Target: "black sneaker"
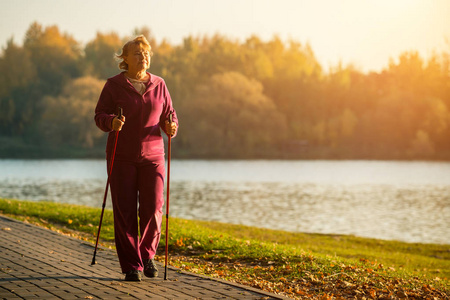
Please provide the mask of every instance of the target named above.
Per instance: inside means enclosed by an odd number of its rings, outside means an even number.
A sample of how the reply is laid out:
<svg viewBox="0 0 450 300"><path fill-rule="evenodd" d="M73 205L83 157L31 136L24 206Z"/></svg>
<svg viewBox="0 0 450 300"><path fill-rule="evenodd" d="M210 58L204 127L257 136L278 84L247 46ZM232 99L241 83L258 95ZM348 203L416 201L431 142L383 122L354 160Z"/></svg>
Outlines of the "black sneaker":
<svg viewBox="0 0 450 300"><path fill-rule="evenodd" d="M131 270L133 271L126 272L125 275L125 281L138 281L138 282L142 281L142 276L141 271L137 270Z"/></svg>
<svg viewBox="0 0 450 300"><path fill-rule="evenodd" d="M144 275L148 277L153 278L158 276L158 270L155 263L153 259L148 259L144 266Z"/></svg>

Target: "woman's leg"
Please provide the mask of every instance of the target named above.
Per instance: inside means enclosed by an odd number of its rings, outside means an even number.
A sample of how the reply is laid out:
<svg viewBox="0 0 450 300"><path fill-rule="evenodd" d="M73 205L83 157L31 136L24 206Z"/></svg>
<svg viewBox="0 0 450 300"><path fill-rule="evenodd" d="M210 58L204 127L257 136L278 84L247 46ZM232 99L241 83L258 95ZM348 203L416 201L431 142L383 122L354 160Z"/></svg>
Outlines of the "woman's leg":
<svg viewBox="0 0 450 300"><path fill-rule="evenodd" d="M118 256L121 267L123 273L133 270L143 270L142 260L140 256L139 245L138 222L137 217L138 212L137 207L138 194L137 179L138 172L136 166L132 162L115 161L112 174L110 180L111 192L114 216L115 242Z"/></svg>
<svg viewBox="0 0 450 300"><path fill-rule="evenodd" d="M140 232L141 236L140 245L140 251L142 259L144 262L148 259L152 259L155 255L160 239L161 234L162 210L164 203L164 188L165 160L147 163L139 168L138 174L139 202Z"/></svg>

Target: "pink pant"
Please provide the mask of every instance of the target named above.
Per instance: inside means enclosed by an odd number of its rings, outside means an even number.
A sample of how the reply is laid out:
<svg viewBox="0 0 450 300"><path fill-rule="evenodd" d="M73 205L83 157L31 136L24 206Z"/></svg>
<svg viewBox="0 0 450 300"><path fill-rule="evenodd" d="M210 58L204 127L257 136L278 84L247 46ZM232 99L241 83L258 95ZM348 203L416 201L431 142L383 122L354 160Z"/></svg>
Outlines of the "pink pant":
<svg viewBox="0 0 450 300"><path fill-rule="evenodd" d="M115 240L117 252L122 271L123 273L133 270L143 270L143 261L154 257L160 240L162 215L164 185L165 164L164 160L154 162L139 162L115 161L110 181L114 218Z"/></svg>

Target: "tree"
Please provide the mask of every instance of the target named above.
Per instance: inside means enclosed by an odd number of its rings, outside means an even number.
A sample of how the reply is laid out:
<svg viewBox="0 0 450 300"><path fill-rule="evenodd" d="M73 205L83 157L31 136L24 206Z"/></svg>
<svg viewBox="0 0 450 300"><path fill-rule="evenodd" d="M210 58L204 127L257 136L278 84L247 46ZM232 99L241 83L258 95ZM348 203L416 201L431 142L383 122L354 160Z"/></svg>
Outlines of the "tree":
<svg viewBox="0 0 450 300"><path fill-rule="evenodd" d="M0 57L0 109L2 117L0 119L0 132L5 135L20 134L22 133L29 120L36 109L35 104L33 101L32 94L29 87L33 85L36 81L35 75L36 71L34 66L31 61L30 54L22 47L17 46L11 38L7 44Z"/></svg>
<svg viewBox="0 0 450 300"><path fill-rule="evenodd" d="M253 78L262 82L262 81L272 79L274 76L274 67L273 63L269 57L269 53L267 51L267 46L256 36L252 36L246 40L246 41L241 47L240 53L243 53L243 57L242 62L244 75L250 78Z"/></svg>
<svg viewBox="0 0 450 300"><path fill-rule="evenodd" d="M48 96L44 98L44 104L45 108L40 125L40 129L46 140L51 145L55 147L64 145L79 146L90 148L94 146L96 139L104 135L96 126L93 120L93 114L99 96L105 82L91 77L82 77L67 83L58 97Z"/></svg>
<svg viewBox="0 0 450 300"><path fill-rule="evenodd" d="M274 150L286 136L286 124L284 118L277 110L271 99L264 95L261 83L247 78L240 73L232 72L213 75L207 83L198 87L192 101L184 112L184 127L194 129L184 133L190 144L191 151L198 151L205 154L223 156L229 154L239 157L247 157L252 155L267 154Z"/></svg>
<svg viewBox="0 0 450 300"><path fill-rule="evenodd" d="M435 153L435 148L433 142L431 141L427 132L423 130L418 130L415 137L412 141L411 143L411 147L409 151L412 156L415 157L421 158L425 157L429 157Z"/></svg>
<svg viewBox="0 0 450 300"><path fill-rule="evenodd" d="M324 97L321 97L321 91L323 84L321 80L322 70L309 45L303 45L292 40L285 44L277 37L273 37L275 38L264 45L264 50L272 64L273 72L273 77L262 79L265 93L271 98L279 110L284 115L288 122L289 130L289 135L294 139L310 139L314 125L322 121L322 115L325 108L324 103Z"/></svg>
<svg viewBox="0 0 450 300"><path fill-rule="evenodd" d="M150 72L157 74L169 81L173 78L176 71L169 67L171 62L174 49L167 40L163 40L158 46L155 50L152 50L154 54L152 58L151 63Z"/></svg>
<svg viewBox="0 0 450 300"><path fill-rule="evenodd" d="M24 49L30 54L31 60L36 70L36 76L39 82L39 90L42 95L57 95L67 80L80 76L82 72L81 64L82 54L80 45L69 34L61 34L57 26L51 26L44 28L39 24L34 22L27 31L24 43Z"/></svg>
<svg viewBox="0 0 450 300"><path fill-rule="evenodd" d="M167 76L166 80L174 99L190 99L192 92L196 86L202 82L201 74L199 70L199 61L200 49L199 40L192 37L184 38L182 45L174 48L173 50L168 53L170 56L165 71L168 76ZM156 57L155 60L158 61L159 57Z"/></svg>
<svg viewBox="0 0 450 300"><path fill-rule="evenodd" d="M101 79L106 79L118 73L119 71L118 64L115 58L115 55L121 52L122 42L118 35L113 32L108 34L97 33L96 38L87 44L85 48L86 73Z"/></svg>
<svg viewBox="0 0 450 300"><path fill-rule="evenodd" d="M242 42L220 35L196 37L187 36L180 45L173 45L164 39L159 45L149 28L145 27L135 29L131 37L121 37L114 33L100 33L84 47L67 34L60 32L57 26L44 27L34 22L27 31L22 47L10 40L0 54L0 134L9 139L21 138L34 144L71 145L95 146L102 135L93 125L92 113L104 79L119 72L113 54L119 53L124 42L142 33L151 43L154 54L151 64L151 72L164 78L168 86L180 119L181 126L176 149L186 157L246 157L282 155L279 144L288 141L289 145L307 145L308 157L407 158L419 157L448 159L450 150L450 55L448 51L424 61L415 51L402 53L381 72L364 73L351 66L339 65L324 72L310 46L293 40L283 41L277 36L266 42L254 35Z"/></svg>
<svg viewBox="0 0 450 300"><path fill-rule="evenodd" d="M31 81L35 80L36 72L35 68L31 61L30 53L25 50L24 48L19 46L14 43L13 39L9 39L7 43L6 48L4 48L0 57L0 74L0 97L7 95L12 90L16 88L22 88L28 85Z"/></svg>

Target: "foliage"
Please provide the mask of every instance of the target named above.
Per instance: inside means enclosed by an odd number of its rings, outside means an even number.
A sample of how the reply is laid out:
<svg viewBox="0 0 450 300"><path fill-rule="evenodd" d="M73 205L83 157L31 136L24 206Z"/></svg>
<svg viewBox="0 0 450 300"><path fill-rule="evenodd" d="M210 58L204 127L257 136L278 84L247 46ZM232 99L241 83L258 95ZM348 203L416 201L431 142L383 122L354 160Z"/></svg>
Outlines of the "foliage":
<svg viewBox="0 0 450 300"><path fill-rule="evenodd" d="M170 218L169 263L183 270L236 282L297 299L448 299L449 291L450 259L448 245L414 244L392 241L386 241L345 236L293 233L211 222L193 221ZM0 199L0 212L32 223L51 228L72 236L93 242L101 210L80 206L42 202L34 202ZM105 210L101 236L106 246L113 247L110 242L114 240L112 214L111 210ZM165 258L160 255L156 258L162 262ZM159 250L162 254L164 245L160 245Z"/></svg>
<svg viewBox="0 0 450 300"><path fill-rule="evenodd" d="M82 50L78 42L73 39L69 34L61 34L57 26L49 26L44 29L37 23L33 23L28 30L24 42L24 49L29 53L32 63L36 70L36 79L38 80L41 95L57 95L66 81L81 75L80 63L82 59Z"/></svg>
<svg viewBox="0 0 450 300"><path fill-rule="evenodd" d="M118 35L115 32L108 34L97 33L96 38L87 44L85 48L85 55L86 73L101 79L106 79L113 76L117 73L118 69L115 59L115 54L119 54L122 46L122 42Z"/></svg>
<svg viewBox="0 0 450 300"><path fill-rule="evenodd" d="M67 144L71 146L81 145L89 148L93 147L95 139L103 135L96 127L94 122L92 122L92 113L95 108L95 99L98 99L101 90L105 82L92 77L81 77L69 82L65 85L59 96L55 97L48 96L43 99L45 108L40 123L40 131L46 140L53 144Z"/></svg>
<svg viewBox="0 0 450 300"><path fill-rule="evenodd" d="M3 89L0 93L0 107L6 116L0 123L0 134L8 136L24 136L31 137L34 141L40 139L36 135L35 126L42 116L43 108L42 99L46 96L56 96L61 90L66 81L81 75L80 62L83 55L77 42L69 35L61 34L56 26L51 26L44 29L37 23L33 23L27 31L23 47L19 47L10 40L0 59L0 67L3 74L0 78L0 85Z"/></svg>
<svg viewBox="0 0 450 300"><path fill-rule="evenodd" d="M214 75L204 84L198 86L190 102L186 108L182 103L180 107L185 114L183 122L188 129L197 127L197 131L187 131L183 133L181 139L188 151L202 156L233 157L253 157L258 154L258 150L270 147L273 142L281 142L286 138L287 126L282 114L277 111L274 102L263 94L263 88L261 83L247 78L239 72L229 72ZM208 136L215 136L215 142L211 144Z"/></svg>
<svg viewBox="0 0 450 300"><path fill-rule="evenodd" d="M181 158L337 158L358 159L450 159L450 52L432 55L426 62L416 51L402 52L397 59L392 58L381 72L363 73L351 66L336 65L326 72L318 62L310 45L291 40L283 41L277 36L266 42L254 35L242 42L219 35L198 37L187 36L180 45L172 45L166 40L158 41L148 27L134 29L132 35L143 34L151 41L153 53L151 72L164 78L168 86L180 119L180 133L174 141L173 156ZM91 149L105 146L98 129L82 122L92 122L94 107L102 87L99 82L119 72L114 55L119 53L124 42L132 36L121 37L116 33L98 33L94 39L83 46L66 33L61 33L57 26L43 27L36 22L29 27L21 47L10 39L0 55L0 105L3 114L0 120L0 135L7 137L13 137L43 150L76 147L90 153ZM75 93L68 97L68 89L72 88L88 89L87 95ZM76 87L78 80L84 81L84 85ZM76 109L78 117L69 116ZM0 153L4 158L9 153Z"/></svg>

